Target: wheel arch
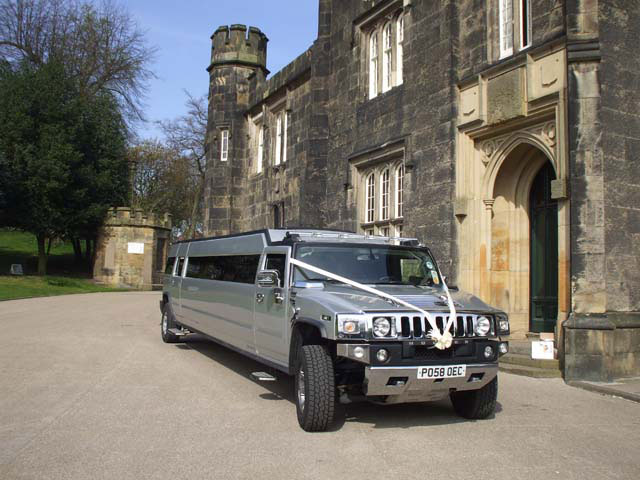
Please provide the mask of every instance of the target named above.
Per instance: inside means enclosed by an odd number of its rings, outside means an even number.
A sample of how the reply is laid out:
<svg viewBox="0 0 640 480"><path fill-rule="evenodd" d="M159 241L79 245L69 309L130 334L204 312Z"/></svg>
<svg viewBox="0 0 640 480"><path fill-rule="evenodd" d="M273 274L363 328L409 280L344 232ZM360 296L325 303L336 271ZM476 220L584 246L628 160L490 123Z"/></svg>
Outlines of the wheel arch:
<svg viewBox="0 0 640 480"><path fill-rule="evenodd" d="M326 345L328 341L327 329L328 323L309 318L298 318L293 324L291 333L291 337L289 357L289 371L292 375L295 370L295 362L298 348L305 345Z"/></svg>

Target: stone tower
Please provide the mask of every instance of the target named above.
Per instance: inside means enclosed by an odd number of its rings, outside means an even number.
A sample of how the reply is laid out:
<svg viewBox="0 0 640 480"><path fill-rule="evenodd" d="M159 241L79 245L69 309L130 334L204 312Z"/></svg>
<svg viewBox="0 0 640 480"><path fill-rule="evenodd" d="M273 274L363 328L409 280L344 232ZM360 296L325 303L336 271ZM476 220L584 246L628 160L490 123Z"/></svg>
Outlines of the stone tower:
<svg viewBox="0 0 640 480"><path fill-rule="evenodd" d="M264 83L268 72L266 68L267 45L268 39L258 28L235 24L230 26L220 26L212 36L211 62L207 70L210 74L207 140L207 169L204 195L205 201L204 207L205 229L208 235L224 235L234 231L233 223L235 219L241 218L243 206L240 201L244 189L248 171L245 156L248 133L244 115L250 103L250 82ZM221 156L222 143L228 140L228 154L225 161Z"/></svg>

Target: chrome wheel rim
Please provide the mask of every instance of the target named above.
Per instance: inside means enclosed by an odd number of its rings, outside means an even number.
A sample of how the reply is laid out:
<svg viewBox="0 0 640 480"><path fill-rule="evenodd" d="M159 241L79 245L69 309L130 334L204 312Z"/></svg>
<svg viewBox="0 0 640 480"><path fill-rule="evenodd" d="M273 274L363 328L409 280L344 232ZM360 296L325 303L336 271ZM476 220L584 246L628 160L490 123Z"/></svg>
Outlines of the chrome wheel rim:
<svg viewBox="0 0 640 480"><path fill-rule="evenodd" d="M162 330L163 334L167 334L168 327L167 314L165 313L163 313L162 318Z"/></svg>
<svg viewBox="0 0 640 480"><path fill-rule="evenodd" d="M306 395L305 392L305 385L304 381L305 377L304 371L301 367L298 373L298 377L297 394L298 402L301 411L304 411Z"/></svg>

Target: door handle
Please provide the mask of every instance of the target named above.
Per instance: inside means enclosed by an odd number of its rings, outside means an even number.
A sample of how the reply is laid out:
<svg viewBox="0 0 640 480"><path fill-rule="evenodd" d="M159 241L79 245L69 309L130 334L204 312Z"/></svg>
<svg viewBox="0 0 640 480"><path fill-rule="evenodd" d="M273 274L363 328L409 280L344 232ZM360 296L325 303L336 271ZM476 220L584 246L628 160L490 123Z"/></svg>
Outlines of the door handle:
<svg viewBox="0 0 640 480"><path fill-rule="evenodd" d="M274 300L276 304L282 304L284 300L284 296L281 290L279 289L275 289L274 292Z"/></svg>
<svg viewBox="0 0 640 480"><path fill-rule="evenodd" d="M256 299L257 303L262 303L264 301L265 295L262 293L257 293L256 295Z"/></svg>

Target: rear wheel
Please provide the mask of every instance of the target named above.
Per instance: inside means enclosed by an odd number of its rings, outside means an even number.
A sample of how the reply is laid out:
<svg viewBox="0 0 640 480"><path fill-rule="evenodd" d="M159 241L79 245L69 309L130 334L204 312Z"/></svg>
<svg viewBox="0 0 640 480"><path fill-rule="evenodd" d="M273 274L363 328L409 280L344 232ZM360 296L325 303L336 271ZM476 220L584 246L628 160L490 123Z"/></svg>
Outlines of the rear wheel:
<svg viewBox="0 0 640 480"><path fill-rule="evenodd" d="M335 408L335 379L332 358L322 345L304 345L298 351L295 380L296 405L298 421L302 429L309 432L316 431L324 431L333 423Z"/></svg>
<svg viewBox="0 0 640 480"><path fill-rule="evenodd" d="M495 411L497 401L498 385L498 380L496 376L492 381L480 389L471 391L466 391L454 392L450 396L455 412L462 417L470 419L485 419L491 416Z"/></svg>
<svg viewBox="0 0 640 480"><path fill-rule="evenodd" d="M161 325L161 332L162 340L166 343L174 343L178 342L178 337L169 331L171 329L176 328L176 325L170 305L167 303L164 307L162 312Z"/></svg>

